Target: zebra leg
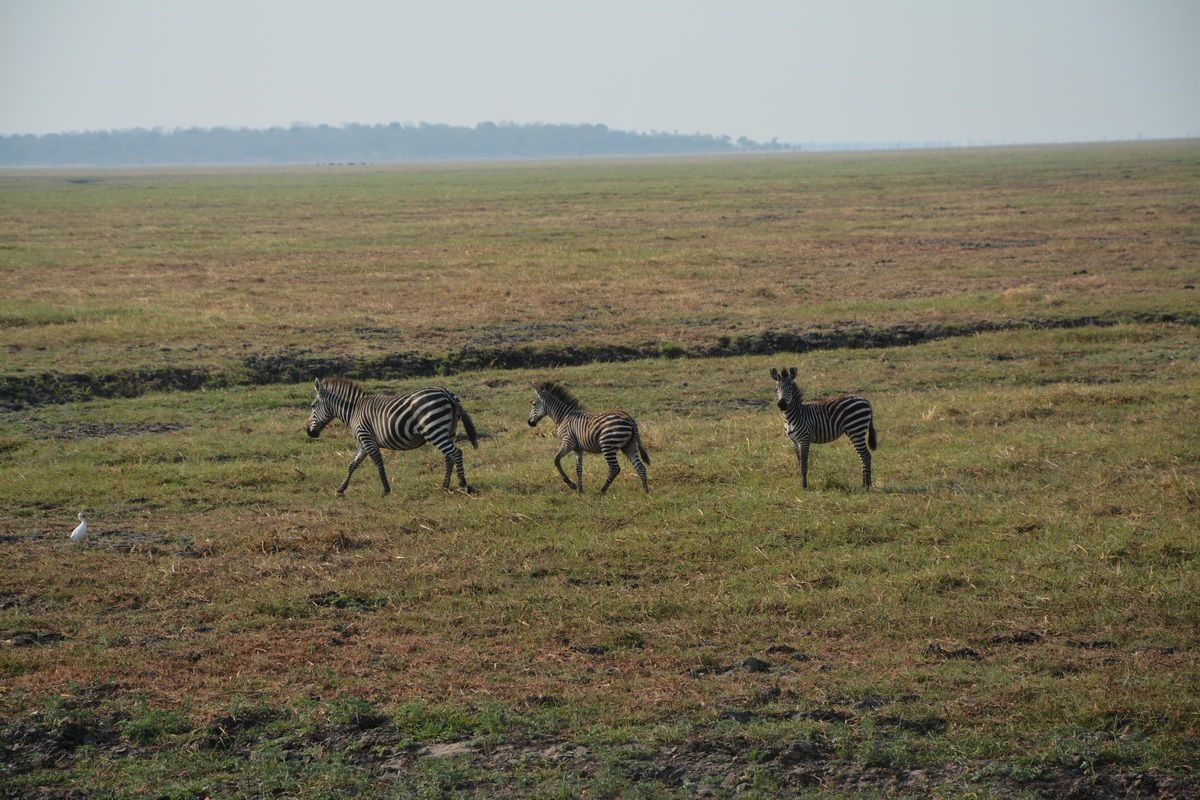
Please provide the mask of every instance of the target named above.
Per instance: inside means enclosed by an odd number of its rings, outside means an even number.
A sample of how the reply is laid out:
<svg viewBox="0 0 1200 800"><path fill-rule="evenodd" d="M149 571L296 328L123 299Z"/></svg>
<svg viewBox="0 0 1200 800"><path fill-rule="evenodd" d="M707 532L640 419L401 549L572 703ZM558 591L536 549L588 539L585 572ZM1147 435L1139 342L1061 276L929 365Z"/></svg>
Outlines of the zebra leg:
<svg viewBox="0 0 1200 800"><path fill-rule="evenodd" d="M649 494L647 468L641 460L638 453L638 445L636 439L626 446L625 452L629 460L643 483L644 492Z"/></svg>
<svg viewBox="0 0 1200 800"><path fill-rule="evenodd" d="M576 450L576 472L578 491L581 495L583 492L583 452L580 450Z"/></svg>
<svg viewBox="0 0 1200 800"><path fill-rule="evenodd" d="M387 477L381 452L377 449L373 449L368 452L378 471L383 488L383 494L386 495L390 493L390 485Z"/></svg>
<svg viewBox="0 0 1200 800"><path fill-rule="evenodd" d="M568 443L564 443L554 458L554 463L560 475L566 484L573 489L577 489L576 484L572 482L562 467L561 462L562 458L573 449ZM581 480L581 465L577 469L580 475Z"/></svg>
<svg viewBox="0 0 1200 800"><path fill-rule="evenodd" d="M608 477L600 492L601 495L605 494L607 490L619 473L620 469L615 450L609 450L602 453L608 465L609 469Z"/></svg>
<svg viewBox="0 0 1200 800"><path fill-rule="evenodd" d="M445 470L443 484L443 489L448 490L452 473L456 471L458 476L461 488L469 491L464 472L462 452L454 443L452 439L447 436L429 440L443 453L445 461Z"/></svg>
<svg viewBox="0 0 1200 800"><path fill-rule="evenodd" d="M446 455L446 472L443 484L443 489L448 489L452 466L456 473L460 487L464 491L470 493L471 488L466 481L462 450L454 445L452 452Z"/></svg>
<svg viewBox="0 0 1200 800"><path fill-rule="evenodd" d="M455 447L454 463L461 490L469 493L473 490L468 483L465 474L462 449Z"/></svg>
<svg viewBox="0 0 1200 800"><path fill-rule="evenodd" d="M448 490L452 473L457 470L460 486L464 490L469 491L464 472L462 452L453 441L453 427L448 431L440 431L429 434L423 430L419 433L443 454L445 462L445 469L443 483L443 490Z"/></svg>
<svg viewBox="0 0 1200 800"><path fill-rule="evenodd" d="M859 456L862 463L862 467L863 489L870 489L872 484L871 475L871 469L872 457L870 451L864 438L862 437L851 441L854 447Z"/></svg>
<svg viewBox="0 0 1200 800"><path fill-rule="evenodd" d="M348 466L347 476L343 482L336 491L336 494L340 496L344 495L350 481L352 475L362 461L366 457L367 451L361 447Z"/></svg>
<svg viewBox="0 0 1200 800"><path fill-rule="evenodd" d="M808 478L807 480L809 458L810 442L804 441L796 446L797 455L801 469L802 479L802 487L808 489Z"/></svg>
<svg viewBox="0 0 1200 800"><path fill-rule="evenodd" d="M379 472L385 495L391 491L386 475L381 454L378 450L365 447L361 447L348 466L347 475L344 481L336 492L339 496L344 495L354 472L365 458L370 455Z"/></svg>

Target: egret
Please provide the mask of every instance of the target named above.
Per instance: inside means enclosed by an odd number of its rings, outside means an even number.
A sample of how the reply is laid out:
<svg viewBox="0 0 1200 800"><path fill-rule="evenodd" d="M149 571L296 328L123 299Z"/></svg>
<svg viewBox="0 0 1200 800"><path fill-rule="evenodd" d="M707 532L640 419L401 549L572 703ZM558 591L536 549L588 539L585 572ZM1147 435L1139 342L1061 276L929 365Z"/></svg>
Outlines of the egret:
<svg viewBox="0 0 1200 800"><path fill-rule="evenodd" d="M88 529L88 525L84 517L83 512L79 512L77 516L79 523L72 532L70 536L71 541L77 543L81 543L85 541Z"/></svg>

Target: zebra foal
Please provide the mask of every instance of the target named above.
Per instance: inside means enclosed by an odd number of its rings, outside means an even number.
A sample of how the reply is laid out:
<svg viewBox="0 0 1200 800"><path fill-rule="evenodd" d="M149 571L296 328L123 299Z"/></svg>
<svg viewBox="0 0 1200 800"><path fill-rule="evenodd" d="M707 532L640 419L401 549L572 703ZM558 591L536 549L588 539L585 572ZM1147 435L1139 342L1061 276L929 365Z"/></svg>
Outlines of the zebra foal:
<svg viewBox="0 0 1200 800"><path fill-rule="evenodd" d="M636 421L627 412L616 410L594 413L584 410L577 399L565 387L553 382L540 382L533 385L535 392L528 424L534 428L542 418L548 416L554 421L561 445L554 459L555 466L566 484L579 492L583 493L583 453L600 453L607 463L609 470L607 479L600 491L603 496L621 470L616 456L618 451L624 452L640 478L645 492L649 494L647 468L650 459L641 441ZM561 464L562 457L573 451L576 455L576 482L571 481Z"/></svg>
<svg viewBox="0 0 1200 800"><path fill-rule="evenodd" d="M358 450L348 467L346 479L337 490L338 496L343 495L355 470L368 455L377 468L385 496L391 491L380 449L411 450L429 442L439 449L445 457L445 475L442 489L448 489L452 471L456 471L460 486L466 492L472 491L465 477L462 452L454 443L456 424L460 420L473 447L478 448L477 434L471 419L455 395L444 388L423 388L404 395L368 394L356 381L334 377L315 380L316 393L307 426L307 434L314 439L331 420L338 418L349 427L358 443Z"/></svg>
<svg viewBox="0 0 1200 800"><path fill-rule="evenodd" d="M797 369L793 367L782 371L772 368L769 373L776 383L777 404L784 414L786 435L792 441L801 470L803 488L808 488L808 458L811 443L830 443L844 434L849 438L862 463L863 488L871 488L871 450L876 449L877 441L872 408L867 400L848 395L804 402L802 391L795 384Z"/></svg>

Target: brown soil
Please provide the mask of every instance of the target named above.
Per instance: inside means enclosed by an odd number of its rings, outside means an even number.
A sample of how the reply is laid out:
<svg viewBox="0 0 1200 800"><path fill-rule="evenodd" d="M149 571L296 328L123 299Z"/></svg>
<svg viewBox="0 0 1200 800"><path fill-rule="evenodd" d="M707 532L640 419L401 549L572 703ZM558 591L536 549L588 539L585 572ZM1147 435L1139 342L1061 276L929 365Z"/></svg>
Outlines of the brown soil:
<svg viewBox="0 0 1200 800"><path fill-rule="evenodd" d="M463 785L452 787L456 796L512 796L507 784L525 773L556 774L571 782L583 783L600 774L641 787L711 797L732 797L765 776L785 792L819 787L832 791L880 793L886 796L930 797L950 787L979 790L993 797L1034 797L1100 800L1123 798L1190 799L1200 791L1200 780L1126 771L1116 764L1074 762L1055 764L1018 776L1008 770L988 769L989 765L933 765L865 764L841 759L828 741L800 739L776 742L766 747L725 731L720 737L701 731L682 741L651 747L634 744L606 747L534 737L504 741L474 739L421 744L413 743L384 714L358 714L348 722L296 726L281 738L277 723L289 721L287 711L260 709L225 715L172 736L173 744L143 744L121 735L122 718L106 716L99 710L116 687L98 686L73 698L53 720L39 713L0 723L0 797L72 798L85 796L76 788L45 788L32 794L4 784L30 772L71 768L79 758L149 758L169 747L217 751L253 761L260 749L283 747L289 759L310 765L336 753L370 774L377 787L400 782L431 760L451 760L462 767ZM877 729L904 735L924 735L941 730L936 720L906 721L885 716L876 718ZM754 711L730 712L724 717L738 724L753 721ZM829 717L842 719L848 713L831 707Z"/></svg>
<svg viewBox="0 0 1200 800"><path fill-rule="evenodd" d="M761 334L727 337L689 348L650 342L641 346L605 345L544 348L510 345L465 348L459 352L439 356L414 352L393 353L378 357L318 356L307 350L251 355L230 371L177 367L104 373L72 373L50 372L28 376L0 376L0 411L113 397L135 397L147 392L306 382L318 376L339 375L364 380L389 380L458 373L474 369L507 369L542 368L665 357L700 358L804 352L814 350L881 348L920 344L954 337L1006 330L1105 327L1123 323L1162 323L1200 325L1200 318L1166 313L1059 318L1044 318L949 325L902 325L879 327L857 324L842 324L811 330L765 331Z"/></svg>

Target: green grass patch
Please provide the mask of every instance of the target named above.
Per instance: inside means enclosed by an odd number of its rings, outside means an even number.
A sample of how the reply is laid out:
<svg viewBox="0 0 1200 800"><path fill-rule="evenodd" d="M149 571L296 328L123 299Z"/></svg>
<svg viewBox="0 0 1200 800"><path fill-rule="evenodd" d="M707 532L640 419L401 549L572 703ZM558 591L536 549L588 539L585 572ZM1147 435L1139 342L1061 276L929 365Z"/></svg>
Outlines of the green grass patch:
<svg viewBox="0 0 1200 800"><path fill-rule="evenodd" d="M112 686L110 698L94 700L99 751L131 747L111 763L149 769L230 705L227 692L257 699L229 737L258 752L253 770L226 764L227 789L299 780L316 797L329 785L431 791L517 790L520 759L568 794L658 786L665 797L710 780L770 793L841 775L919 770L959 788L988 781L1081 768L1174 775L1187 760L1200 607L1196 601L1197 440L1177 420L1195 407L1200 371L1186 326L1131 327L994 334L894 350L795 354L805 387L856 391L872 398L880 433L875 491L857 489L857 458L846 442L814 447L811 490L802 491L766 373L779 358L673 359L557 370L591 408L624 405L642 422L653 459L649 497L626 469L606 498L595 494L603 462L585 458L591 491L579 498L553 472L554 440L524 423L535 373L498 372L448 378L484 434L480 449L466 451L475 496L440 491L440 458L431 450L385 454L395 491L385 498L372 472L357 474L344 500L333 496L352 450L340 424L311 441L301 432L310 390L306 384L102 401L4 417L2 435L26 443L0 461L5 553L21 569L0 613L0 629L61 634L7 649L6 675L21 691L6 700L15 713L62 684ZM369 752L356 760L324 755L320 774L290 762L295 735L315 725L354 731ZM94 535L87 548L70 548L65 538L76 507L89 511ZM72 768L81 782L99 768L79 759ZM148 699L129 707L121 698L132 688Z"/></svg>

